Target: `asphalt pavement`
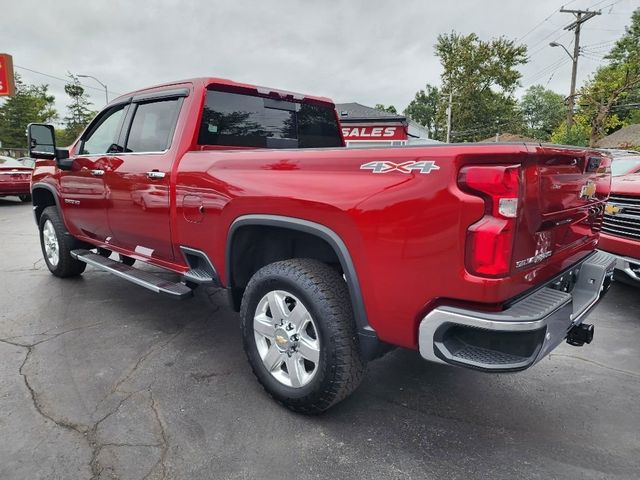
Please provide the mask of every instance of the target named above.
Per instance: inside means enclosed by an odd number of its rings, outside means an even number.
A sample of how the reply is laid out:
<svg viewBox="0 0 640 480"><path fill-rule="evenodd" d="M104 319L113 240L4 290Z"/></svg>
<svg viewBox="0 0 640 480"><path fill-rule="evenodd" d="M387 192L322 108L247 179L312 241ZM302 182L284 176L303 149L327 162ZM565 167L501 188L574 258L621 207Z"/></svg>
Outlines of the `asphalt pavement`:
<svg viewBox="0 0 640 480"><path fill-rule="evenodd" d="M0 200L0 479L325 479L640 479L640 289L617 283L587 321L597 325L593 344L579 348L563 344L549 357L525 373L492 375L427 363L414 351L396 350L370 364L363 384L350 398L318 417L296 415L272 402L254 378L242 350L238 315L226 306L222 292L199 290L194 298L182 302L165 298L89 267L81 278L61 280L50 275L43 260L30 206L9 198Z"/></svg>

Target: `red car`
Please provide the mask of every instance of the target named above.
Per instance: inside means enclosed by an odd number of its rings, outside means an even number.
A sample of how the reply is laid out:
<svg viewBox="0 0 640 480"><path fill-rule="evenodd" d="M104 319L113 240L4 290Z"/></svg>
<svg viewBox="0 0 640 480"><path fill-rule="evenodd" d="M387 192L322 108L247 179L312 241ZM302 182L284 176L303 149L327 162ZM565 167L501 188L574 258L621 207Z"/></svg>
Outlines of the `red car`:
<svg viewBox="0 0 640 480"><path fill-rule="evenodd" d="M0 197L7 196L18 196L22 202L27 202L31 200L30 191L30 184L33 167L24 164L13 158L4 156L0 156Z"/></svg>
<svg viewBox="0 0 640 480"><path fill-rule="evenodd" d="M366 362L393 346L415 349L428 361L492 372L514 372L533 366L564 340L576 346L592 341L593 327L582 322L610 285L615 259L595 249L610 184L609 157L597 151L535 144L478 144L346 149L333 102L329 99L212 78L201 78L153 87L119 97L101 112L69 150L56 149L53 127L35 124L29 127L30 156L39 158L33 176L33 203L46 265L56 277L80 275L88 264L158 293L185 299L200 283L226 288L232 306L240 311L245 352L257 378L273 397L295 411L319 413L347 396L362 380ZM133 259L180 274L182 283L131 265ZM121 256L120 261L108 258L113 251Z"/></svg>

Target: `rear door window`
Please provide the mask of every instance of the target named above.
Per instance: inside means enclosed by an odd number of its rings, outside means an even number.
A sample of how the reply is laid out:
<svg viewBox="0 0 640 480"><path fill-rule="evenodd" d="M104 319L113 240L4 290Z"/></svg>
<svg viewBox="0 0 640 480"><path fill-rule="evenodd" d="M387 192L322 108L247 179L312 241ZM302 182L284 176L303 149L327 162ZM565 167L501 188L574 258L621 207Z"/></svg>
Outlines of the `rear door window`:
<svg viewBox="0 0 640 480"><path fill-rule="evenodd" d="M310 148L343 146L333 108L321 105L283 101L255 96L208 90L197 142L201 145L214 145L268 148Z"/></svg>
<svg viewBox="0 0 640 480"><path fill-rule="evenodd" d="M176 124L179 112L179 108L182 102L181 98L172 99L138 104L136 108L126 142L126 152L163 152L169 148Z"/></svg>

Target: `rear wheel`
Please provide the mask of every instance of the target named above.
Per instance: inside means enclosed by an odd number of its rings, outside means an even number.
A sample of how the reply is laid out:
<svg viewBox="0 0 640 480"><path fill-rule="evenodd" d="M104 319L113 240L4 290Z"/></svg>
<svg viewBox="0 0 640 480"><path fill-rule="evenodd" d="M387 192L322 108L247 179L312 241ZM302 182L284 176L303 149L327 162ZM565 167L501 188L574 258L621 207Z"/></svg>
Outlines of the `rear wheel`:
<svg viewBox="0 0 640 480"><path fill-rule="evenodd" d="M53 275L63 278L80 275L85 269L87 264L73 258L70 253L75 246L75 239L69 235L60 217L56 207L51 206L44 209L39 220L40 239L43 255L47 266Z"/></svg>
<svg viewBox="0 0 640 480"><path fill-rule="evenodd" d="M346 397L359 385L364 373L365 365L360 353L350 300L346 284L341 275L328 265L309 259L294 259L274 263L261 268L251 279L243 296L241 313L244 347L255 375L268 393L288 408L303 413L320 413Z"/></svg>

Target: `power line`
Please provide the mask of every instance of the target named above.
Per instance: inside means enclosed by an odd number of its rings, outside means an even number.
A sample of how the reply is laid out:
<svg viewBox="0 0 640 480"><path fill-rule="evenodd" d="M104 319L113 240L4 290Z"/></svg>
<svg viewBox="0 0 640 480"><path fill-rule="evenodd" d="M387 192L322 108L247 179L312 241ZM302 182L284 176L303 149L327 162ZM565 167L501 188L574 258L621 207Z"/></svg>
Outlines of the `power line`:
<svg viewBox="0 0 640 480"><path fill-rule="evenodd" d="M597 47L615 44L619 39L618 38L610 40L599 42L592 44L588 44L583 46L582 48L588 48Z"/></svg>
<svg viewBox="0 0 640 480"><path fill-rule="evenodd" d="M614 6L622 0L614 0L613 2L604 6L600 7L601 9L605 9L609 7L613 7ZM608 12L611 13L611 12L612 11Z"/></svg>
<svg viewBox="0 0 640 480"><path fill-rule="evenodd" d="M591 9L608 0L600 0L595 3L589 6L588 8Z"/></svg>
<svg viewBox="0 0 640 480"><path fill-rule="evenodd" d="M528 83L533 83L542 78L553 71L554 74L556 70L569 63L570 59L563 57L550 64L545 67L538 70L528 77L525 77Z"/></svg>
<svg viewBox="0 0 640 480"><path fill-rule="evenodd" d="M558 12L558 10L554 10L551 14L544 19L529 30L522 36L516 39L515 41L521 42L521 41L534 31L545 23L550 20L550 18Z"/></svg>
<svg viewBox="0 0 640 480"><path fill-rule="evenodd" d="M69 78L64 78L42 72L29 68L14 64L14 67L23 70L38 74L43 76L61 81L65 83L69 83ZM84 84L85 83L78 83L85 88L86 88L103 92L105 91L101 88ZM117 95L121 95L121 93L111 91Z"/></svg>
<svg viewBox="0 0 640 480"><path fill-rule="evenodd" d="M533 27L520 37L515 40L520 42L538 28L548 21L549 21L552 16L556 14L559 10L558 9L554 10L554 11ZM567 6L573 3L578 0L572 0L567 3L563 6ZM606 0L599 0L602 1L608 1Z"/></svg>

